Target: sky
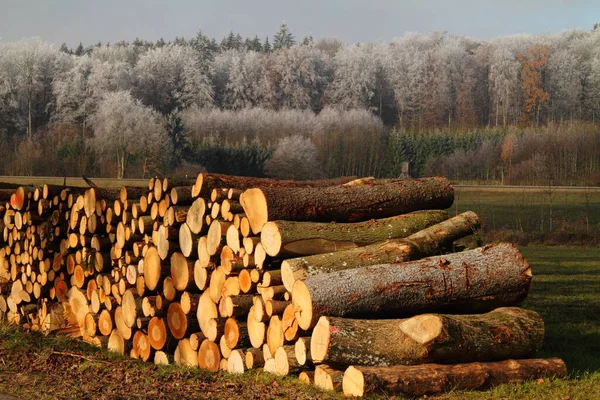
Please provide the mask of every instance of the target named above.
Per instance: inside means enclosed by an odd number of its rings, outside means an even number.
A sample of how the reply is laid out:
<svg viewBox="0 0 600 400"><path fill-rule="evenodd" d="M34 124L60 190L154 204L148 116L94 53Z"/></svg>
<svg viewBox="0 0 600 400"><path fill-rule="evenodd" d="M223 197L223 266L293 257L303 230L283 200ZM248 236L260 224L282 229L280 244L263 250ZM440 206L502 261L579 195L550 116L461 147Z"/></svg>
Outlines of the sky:
<svg viewBox="0 0 600 400"><path fill-rule="evenodd" d="M266 36L271 37L282 23L286 23L297 40L301 40L304 36L311 35L315 38L334 37L348 43L389 41L408 32L426 33L432 31L445 31L453 35L469 36L478 39L487 39L497 36L525 33L533 34L557 33L563 30L580 29L591 30L594 24L600 21L600 1L596 0L295 0L97 0L0 0L0 41L11 42L26 37L37 36L57 46L64 42L70 47L74 47L80 42L87 45L139 38L154 41L160 38L171 40L178 37L192 38L199 29L219 41L232 30L244 37L258 35L263 41Z"/></svg>

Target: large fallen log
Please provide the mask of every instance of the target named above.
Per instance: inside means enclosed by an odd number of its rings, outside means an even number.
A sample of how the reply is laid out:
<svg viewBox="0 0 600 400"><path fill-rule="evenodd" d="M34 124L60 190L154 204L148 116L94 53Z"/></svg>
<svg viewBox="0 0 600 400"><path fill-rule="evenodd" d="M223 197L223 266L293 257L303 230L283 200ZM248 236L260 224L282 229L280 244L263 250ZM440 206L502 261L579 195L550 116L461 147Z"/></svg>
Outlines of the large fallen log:
<svg viewBox="0 0 600 400"><path fill-rule="evenodd" d="M384 391L390 394L419 397L429 395L434 395L454 390L481 390L502 384L517 383L544 378L556 378L565 377L567 373L565 363L560 359L556 358L542 359L509 360L494 362L470 363L451 365L429 364L410 366L375 367L351 366L345 371L342 386L345 395L359 397Z"/></svg>
<svg viewBox="0 0 600 400"><path fill-rule="evenodd" d="M312 188L271 187L247 189L240 197L240 203L243 207L253 232L257 235L267 221L274 220L312 221L319 222L357 222L377 218L383 218L423 209L444 209L452 206L454 195L452 187L445 177L428 178L346 186L342 185Z"/></svg>
<svg viewBox="0 0 600 400"><path fill-rule="evenodd" d="M429 227L413 234L404 239L396 239L348 250L284 260L281 265L281 271L283 283L288 291L292 291L294 282L299 279L303 280L310 276L366 266L390 263L395 263L413 260L442 253L456 240L469 235L478 229L480 224L478 216L474 213L469 211ZM265 226L261 235L264 234L269 222ZM415 215L411 213L404 216Z"/></svg>
<svg viewBox="0 0 600 400"><path fill-rule="evenodd" d="M512 358L528 358L534 356L542 346L544 334L544 322L535 311L512 307L502 307L485 314L452 315L448 314L423 314L408 319L374 320L349 319L322 316L312 332L310 347L311 359L316 363L326 363L330 365L363 365L382 366L419 364L433 362L443 364L482 361L494 361Z"/></svg>
<svg viewBox="0 0 600 400"><path fill-rule="evenodd" d="M531 268L514 244L499 243L472 250L403 263L378 265L310 276L304 281L298 280L293 284L292 297L296 318L300 327L305 330L310 329L321 315L362 317L374 318L384 313L386 317L414 315L425 312L450 312L473 313L487 311L499 307L519 304L527 295L532 275Z"/></svg>
<svg viewBox="0 0 600 400"><path fill-rule="evenodd" d="M261 178L241 176L235 176L211 173L199 173L192 189L192 194L195 198L200 195L205 196L209 195L213 189L229 188L240 189L246 189L258 187L278 187L301 188L323 187L328 186L340 185L357 180L357 177L343 177L331 179L302 181L288 180L280 180L268 178Z"/></svg>
<svg viewBox="0 0 600 400"><path fill-rule="evenodd" d="M272 221L265 224L261 232L261 242L267 254L271 256L289 256L293 257L342 251L395 238L403 238L449 218L448 214L444 211L438 210L430 210L426 211L417 211L407 214L382 219L356 223L328 223L283 221Z"/></svg>

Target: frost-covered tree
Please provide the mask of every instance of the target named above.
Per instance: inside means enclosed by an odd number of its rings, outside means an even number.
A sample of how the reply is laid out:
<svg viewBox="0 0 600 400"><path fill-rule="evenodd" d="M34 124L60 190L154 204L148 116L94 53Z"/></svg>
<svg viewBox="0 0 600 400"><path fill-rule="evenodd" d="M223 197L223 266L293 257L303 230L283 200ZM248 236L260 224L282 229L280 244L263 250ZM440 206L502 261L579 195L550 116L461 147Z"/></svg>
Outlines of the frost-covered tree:
<svg viewBox="0 0 600 400"><path fill-rule="evenodd" d="M223 108L236 110L244 108L256 106L259 102L260 93L259 86L262 76L262 55L254 51L238 50L228 50L218 55L213 64L213 74L212 78L215 89L215 103Z"/></svg>
<svg viewBox="0 0 600 400"><path fill-rule="evenodd" d="M212 90L209 79L198 67L195 52L190 48L177 45L169 45L151 50L141 56L134 69L137 80L133 93L138 98L145 104L152 107L166 115L176 108L183 109L193 104L200 106L210 105L212 101Z"/></svg>
<svg viewBox="0 0 600 400"><path fill-rule="evenodd" d="M310 109L317 111L322 108L322 97L327 85L330 72L330 63L328 57L313 46L296 45L288 49L281 49L273 52L263 58L263 78L261 82L261 97L263 106L274 109L287 108Z"/></svg>
<svg viewBox="0 0 600 400"><path fill-rule="evenodd" d="M124 178L130 158L142 159L145 174L150 166L155 167L164 164L172 150L171 142L165 130L165 124L163 118L155 111L143 105L140 101L133 98L129 92L121 91L105 94L98 105L96 113L92 116L91 121L94 131L94 137L89 140L89 146L101 156L117 161L117 179Z"/></svg>
<svg viewBox="0 0 600 400"><path fill-rule="evenodd" d="M548 73L549 89L552 94L551 103L552 113L554 117L565 118L580 117L582 93L583 91L581 71L579 67L581 60L578 56L568 49L563 49L553 52L548 61Z"/></svg>
<svg viewBox="0 0 600 400"><path fill-rule="evenodd" d="M508 123L510 117L518 106L520 65L515 55L509 48L499 45L494 50L490 61L489 72L489 84L491 96L493 114L495 118L495 126L501 122L505 127Z"/></svg>
<svg viewBox="0 0 600 400"><path fill-rule="evenodd" d="M37 38L32 38L4 45L0 52L4 55L0 58L0 72L5 90L9 90L10 102L16 109L16 119L27 134L28 138L32 137L34 127L45 124L49 120L52 88L52 81L55 75L60 73L69 67L69 56L60 52Z"/></svg>
<svg viewBox="0 0 600 400"><path fill-rule="evenodd" d="M81 126L82 137L86 136L86 128L91 114L94 110L97 98L95 98L93 89L90 83L90 77L94 68L95 61L88 56L84 56L75 59L75 65L68 71L55 79L53 83L53 90L55 98L55 111L53 117L55 122L77 125Z"/></svg>
<svg viewBox="0 0 600 400"><path fill-rule="evenodd" d="M273 40L273 50L276 50L290 48L295 44L294 38L287 24L283 23L279 28L278 32L274 35Z"/></svg>
<svg viewBox="0 0 600 400"><path fill-rule="evenodd" d="M280 179L286 179L305 180L314 179L320 176L319 165L317 158L317 150L310 138L299 135L284 137L279 141L278 145L270 159L265 164L265 171L267 175Z"/></svg>
<svg viewBox="0 0 600 400"><path fill-rule="evenodd" d="M139 56L147 50L144 47L132 45L126 42L119 42L112 46L97 46L92 49L91 57L94 59L112 64L125 63L132 67L137 63Z"/></svg>

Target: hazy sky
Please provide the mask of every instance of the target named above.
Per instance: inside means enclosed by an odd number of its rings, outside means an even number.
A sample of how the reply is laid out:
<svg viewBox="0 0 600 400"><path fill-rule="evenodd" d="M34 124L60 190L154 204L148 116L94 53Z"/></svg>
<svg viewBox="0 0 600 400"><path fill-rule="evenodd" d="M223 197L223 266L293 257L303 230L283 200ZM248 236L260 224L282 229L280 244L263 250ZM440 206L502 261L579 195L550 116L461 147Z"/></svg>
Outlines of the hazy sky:
<svg viewBox="0 0 600 400"><path fill-rule="evenodd" d="M336 37L348 43L363 42L388 41L407 32L447 31L451 34L487 39L495 36L520 33L556 33L565 29L591 29L595 22L600 22L600 0L299 0L295 1L283 0L99 0L0 0L0 37L3 42L17 40L23 37L37 36L58 46L65 41L71 48L81 41L86 45L102 42L114 42L122 39L131 40L137 37L153 41L162 38L169 40L181 35L191 39L200 27L207 34L219 40L231 30L244 36L272 36L282 22L286 21L297 40L309 34L315 37Z"/></svg>

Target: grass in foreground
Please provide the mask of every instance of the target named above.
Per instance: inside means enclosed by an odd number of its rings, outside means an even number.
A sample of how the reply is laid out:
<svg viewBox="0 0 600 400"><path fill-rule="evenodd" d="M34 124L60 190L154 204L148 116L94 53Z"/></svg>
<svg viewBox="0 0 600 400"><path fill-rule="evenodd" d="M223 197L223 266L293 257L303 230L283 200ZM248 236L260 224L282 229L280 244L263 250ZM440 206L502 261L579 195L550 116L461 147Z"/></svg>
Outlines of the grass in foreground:
<svg viewBox="0 0 600 400"><path fill-rule="evenodd" d="M215 399L261 399L278 398L301 399L340 399L342 395L323 392L299 383L292 378L278 378L252 371L240 377L224 374L213 374L171 366L160 367L112 355L78 341L59 337L47 337L0 325L0 393L7 393L26 399L76 398L80 399L161 398L185 399L190 398ZM532 288L524 306L540 313L545 321L546 339L540 357L560 357L564 359L569 371L569 378L565 379L514 385L503 385L484 392L455 392L433 398L441 399L595 399L600 397L600 299L600 279L600 249L548 248L522 248L535 273ZM382 395L372 398L387 399L394 397Z"/></svg>

